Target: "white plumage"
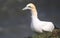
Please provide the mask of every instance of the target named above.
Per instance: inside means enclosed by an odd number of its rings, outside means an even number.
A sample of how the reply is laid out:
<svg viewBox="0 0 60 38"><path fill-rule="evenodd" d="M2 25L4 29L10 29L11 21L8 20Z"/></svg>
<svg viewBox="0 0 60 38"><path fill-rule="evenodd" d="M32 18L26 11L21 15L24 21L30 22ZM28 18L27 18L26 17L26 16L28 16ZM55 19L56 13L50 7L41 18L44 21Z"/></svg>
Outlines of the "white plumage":
<svg viewBox="0 0 60 38"><path fill-rule="evenodd" d="M27 3L27 6L21 10L27 10L27 9L31 10L31 14L32 14L31 18L32 18L31 22L31 26L32 30L40 33L44 33L42 32L45 31L52 32L54 29L54 24L52 22L42 21L38 19L37 12L35 5L33 3L29 3L28 5Z"/></svg>

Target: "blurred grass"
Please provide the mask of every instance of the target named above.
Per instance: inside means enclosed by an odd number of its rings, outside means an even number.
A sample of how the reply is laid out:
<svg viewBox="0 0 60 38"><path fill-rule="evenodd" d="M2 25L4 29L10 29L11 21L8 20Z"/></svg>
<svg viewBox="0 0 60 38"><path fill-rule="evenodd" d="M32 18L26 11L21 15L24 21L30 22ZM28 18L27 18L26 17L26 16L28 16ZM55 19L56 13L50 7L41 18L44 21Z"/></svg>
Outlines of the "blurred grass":
<svg viewBox="0 0 60 38"><path fill-rule="evenodd" d="M60 29L54 29L54 31L52 32L48 32L38 33L40 34L37 33L31 37L34 38L60 38Z"/></svg>

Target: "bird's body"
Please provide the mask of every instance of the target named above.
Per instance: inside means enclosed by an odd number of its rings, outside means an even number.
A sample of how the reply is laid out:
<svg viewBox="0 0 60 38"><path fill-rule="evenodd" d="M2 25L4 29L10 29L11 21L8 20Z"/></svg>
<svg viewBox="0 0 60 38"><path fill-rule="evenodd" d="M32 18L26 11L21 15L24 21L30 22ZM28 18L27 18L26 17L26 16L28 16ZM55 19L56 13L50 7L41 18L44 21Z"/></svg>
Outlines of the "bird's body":
<svg viewBox="0 0 60 38"><path fill-rule="evenodd" d="M31 3L29 3L23 10L29 9L30 11L31 9L31 14L32 14L31 18L32 18L31 22L31 26L32 30L40 33L43 33L43 31L47 31L52 32L54 29L54 24L52 22L42 21L38 19L37 12L35 5Z"/></svg>
<svg viewBox="0 0 60 38"><path fill-rule="evenodd" d="M36 17L32 16L31 19L32 17L31 26L32 30L38 32L42 33L43 31L47 31L52 32L54 28L54 26L52 22L42 21L40 20Z"/></svg>

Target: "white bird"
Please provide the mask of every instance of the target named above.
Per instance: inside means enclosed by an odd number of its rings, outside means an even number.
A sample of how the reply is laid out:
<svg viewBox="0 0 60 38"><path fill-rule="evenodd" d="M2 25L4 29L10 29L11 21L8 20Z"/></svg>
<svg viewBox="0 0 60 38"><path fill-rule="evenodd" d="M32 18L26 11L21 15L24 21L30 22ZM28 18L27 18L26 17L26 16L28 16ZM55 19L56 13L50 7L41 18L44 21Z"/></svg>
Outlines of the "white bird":
<svg viewBox="0 0 60 38"><path fill-rule="evenodd" d="M31 22L31 26L32 30L40 33L43 33L43 31L52 32L54 29L55 28L53 23L52 22L42 21L38 19L37 10L34 4L32 3L28 3L30 4L27 4L25 8L21 9L23 10L27 10L27 9L31 10L31 14L32 14L31 18L32 18Z"/></svg>

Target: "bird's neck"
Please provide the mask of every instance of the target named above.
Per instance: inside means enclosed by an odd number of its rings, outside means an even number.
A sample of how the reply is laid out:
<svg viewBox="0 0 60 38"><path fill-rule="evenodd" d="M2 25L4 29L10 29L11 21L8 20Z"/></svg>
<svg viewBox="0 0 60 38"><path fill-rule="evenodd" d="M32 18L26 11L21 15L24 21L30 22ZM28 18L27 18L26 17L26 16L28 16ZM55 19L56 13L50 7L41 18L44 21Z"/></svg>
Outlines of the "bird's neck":
<svg viewBox="0 0 60 38"><path fill-rule="evenodd" d="M37 17L37 10L35 9L33 9L31 10L32 16Z"/></svg>

